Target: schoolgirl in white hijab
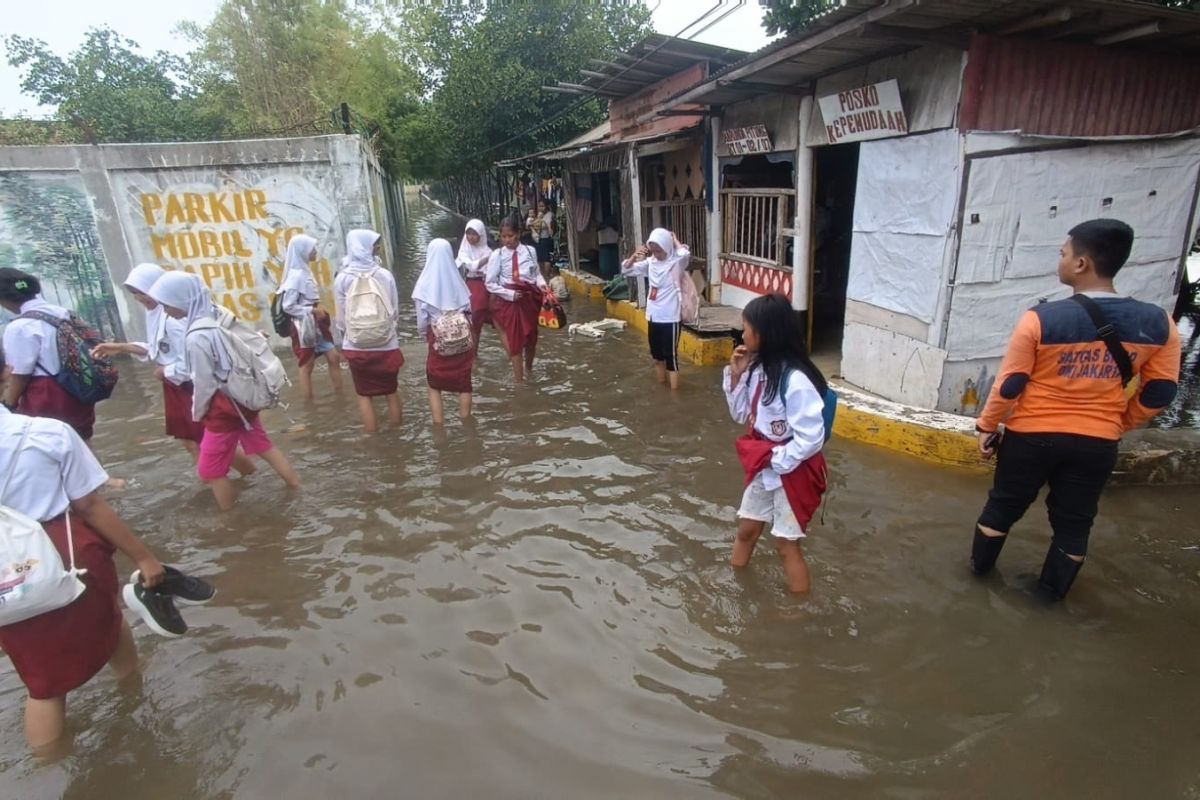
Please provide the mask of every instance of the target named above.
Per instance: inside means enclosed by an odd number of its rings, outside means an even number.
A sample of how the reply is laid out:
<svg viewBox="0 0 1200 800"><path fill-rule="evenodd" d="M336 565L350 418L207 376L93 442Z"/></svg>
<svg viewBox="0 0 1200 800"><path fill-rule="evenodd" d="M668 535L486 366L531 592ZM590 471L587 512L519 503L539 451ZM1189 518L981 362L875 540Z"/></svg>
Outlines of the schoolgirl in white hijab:
<svg viewBox="0 0 1200 800"><path fill-rule="evenodd" d="M394 329L398 316L398 292L393 274L381 266L375 255L381 241L380 233L364 229L356 229L348 232L346 239L347 254L334 281L334 294L337 311L337 325L342 335L342 352L349 366L364 427L370 434L378 431L378 421L373 404L373 397L384 397L387 403L389 420L394 426L402 422L402 406L398 390L398 374L405 361ZM348 295L359 278L369 278L376 284L392 315L390 336L382 345L369 347L357 346L346 334L345 324L348 312Z"/></svg>
<svg viewBox="0 0 1200 800"><path fill-rule="evenodd" d="M167 272L156 264L145 263L135 266L123 283L137 302L145 308L146 320L146 342L104 343L94 348L94 355L110 357L119 353L129 354L139 361L156 363L156 373L163 383L164 412L167 435L179 440L195 461L199 455L199 445L203 437L204 426L192 418L193 387L186 369L185 354L185 323L168 316L161 305L150 296L151 288ZM244 456L239 454L234 461L234 468L244 475L254 472L256 467Z"/></svg>
<svg viewBox="0 0 1200 800"><path fill-rule="evenodd" d="M475 348L456 355L443 355L435 348L435 337L431 327L434 321L446 314L460 313L469 319L472 307L472 297L455 261L450 243L443 239L434 239L428 246L425 266L417 281L412 294L416 307L419 333L428 341L426 368L428 391L434 425L444 425L443 391L459 393L460 416L465 419L471 417L472 385L471 375L475 358Z"/></svg>
<svg viewBox="0 0 1200 800"><path fill-rule="evenodd" d="M466 284L471 296L471 319L473 337L477 351L483 327L493 323L491 309L491 297L485 285L485 271L493 251L488 244L488 235L484 223L477 219L471 219L466 225L456 261L457 265L462 268L466 279Z"/></svg>
<svg viewBox="0 0 1200 800"><path fill-rule="evenodd" d="M306 400L314 397L312 375L318 357L324 357L328 365L331 383L336 393L342 390L341 361L333 340L332 323L328 311L319 307L319 289L311 270L310 263L318 258L317 239L303 234L296 234L289 240L285 258L285 272L278 289L283 310L292 320L290 336L293 351L297 358L301 388Z"/></svg>
<svg viewBox="0 0 1200 800"><path fill-rule="evenodd" d="M231 370L231 359L221 333L212 328L193 328L195 322L205 319L223 319L231 314L215 306L210 292L201 279L193 274L175 271L166 273L151 287L150 296L164 307L165 314L185 324L185 369L194 386L192 415L194 420L202 422L205 429L201 443L197 467L198 476L209 485L221 510L230 509L236 499L236 489L227 476L240 446L246 454L261 456L288 485L294 488L300 485L299 479L284 455L277 450L262 427L258 412L239 407L226 393L224 387Z"/></svg>
<svg viewBox="0 0 1200 800"><path fill-rule="evenodd" d="M648 338L652 357L655 362L659 383L669 383L672 389L679 388L678 343L681 332L682 297L680 283L690 260L690 250L678 241L673 233L663 228L653 230L645 246L640 247L622 265L622 274L631 277L648 277L649 289L646 313L649 324Z"/></svg>

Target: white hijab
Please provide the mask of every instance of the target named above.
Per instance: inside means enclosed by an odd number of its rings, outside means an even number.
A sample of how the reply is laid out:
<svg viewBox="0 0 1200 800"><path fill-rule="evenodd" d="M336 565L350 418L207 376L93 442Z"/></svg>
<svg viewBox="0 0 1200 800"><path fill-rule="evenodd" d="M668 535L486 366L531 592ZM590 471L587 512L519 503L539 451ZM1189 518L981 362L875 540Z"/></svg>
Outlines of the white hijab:
<svg viewBox="0 0 1200 800"><path fill-rule="evenodd" d="M655 228L648 237L648 241L657 245L664 251L666 255L663 261L670 261L675 255L674 238L671 232L664 228Z"/></svg>
<svg viewBox="0 0 1200 800"><path fill-rule="evenodd" d="M482 258L490 256L491 250L487 243L488 239L486 228L483 222L477 219L471 219L466 225L458 253L458 260L476 263ZM467 230L475 231L481 237L478 245L472 245L465 235Z"/></svg>
<svg viewBox="0 0 1200 800"><path fill-rule="evenodd" d="M346 249L347 253L342 263L343 268L362 271L368 271L379 265L373 253L375 244L381 237L379 233L365 229L355 229L348 232L346 238Z"/></svg>
<svg viewBox="0 0 1200 800"><path fill-rule="evenodd" d="M189 330L194 321L204 318L216 318L217 312L211 293L202 280L196 275L181 271L167 271L155 282L148 294L160 304L185 311L187 316L180 321ZM228 352L219 337L211 337L218 361L217 371L227 374L231 364ZM191 369L187 359L187 347L183 350L185 368Z"/></svg>
<svg viewBox="0 0 1200 800"><path fill-rule="evenodd" d="M423 302L443 312L453 311L470 305L470 294L454 260L452 247L448 241L439 238L431 241L428 247L425 266L415 285L412 295L413 299Z"/></svg>
<svg viewBox="0 0 1200 800"><path fill-rule="evenodd" d="M152 360L159 356L160 344L166 334L165 330L166 314L159 304L156 308L146 310L146 330L148 357ZM143 263L137 265L129 274L124 282L126 287L148 295L155 282L167 272L157 264Z"/></svg>
<svg viewBox="0 0 1200 800"><path fill-rule="evenodd" d="M318 243L315 238L302 234L292 236L288 244L285 260L285 272L279 287L279 292L297 291L303 303L313 303L319 299L319 291L310 268L309 259L315 250Z"/></svg>

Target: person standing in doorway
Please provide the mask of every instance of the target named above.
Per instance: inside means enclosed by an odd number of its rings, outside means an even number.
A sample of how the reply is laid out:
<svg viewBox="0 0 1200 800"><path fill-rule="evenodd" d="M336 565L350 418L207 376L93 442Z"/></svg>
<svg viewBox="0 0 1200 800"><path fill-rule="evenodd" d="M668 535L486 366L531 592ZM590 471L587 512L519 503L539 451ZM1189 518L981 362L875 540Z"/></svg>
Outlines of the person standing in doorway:
<svg viewBox="0 0 1200 800"><path fill-rule="evenodd" d="M1040 304L1022 315L977 425L980 451L987 458L998 456L993 487L975 528L971 557L971 569L980 576L992 570L1012 526L1022 517L1044 484L1050 488L1046 503L1053 535L1038 582L1039 588L1055 600L1065 598L1083 564L1100 495L1116 464L1119 441L1123 433L1143 425L1171 403L1177 391L1180 363L1180 338L1172 319L1162 308L1119 295L1112 283L1131 253L1135 232L1125 222L1097 218L1072 227L1060 251L1058 279L1075 293L1070 299Z"/></svg>
<svg viewBox="0 0 1200 800"><path fill-rule="evenodd" d="M649 292L646 310L650 351L655 364L659 383L669 383L672 390L679 389L678 344L681 333L682 295L679 282L686 277L686 269L690 259L690 252L686 245L680 243L672 232L659 227L651 233L647 244L639 248L622 265L622 274L628 277L649 277Z"/></svg>
<svg viewBox="0 0 1200 800"><path fill-rule="evenodd" d="M540 271L533 248L520 243L521 223L516 216L508 218L502 225L500 232L502 247L494 252L488 264L485 285L492 297L493 318L513 367L515 382L521 384L533 367L538 339L538 319L543 295L548 286Z"/></svg>
<svg viewBox="0 0 1200 800"><path fill-rule="evenodd" d="M311 400L314 395L312 376L317 359L323 357L327 363L334 392L342 392L342 379L340 357L334 344L329 312L319 306L319 290L309 265L318 258L317 239L303 234L295 234L288 242L285 260L285 272L279 288L281 306L291 321L290 339L298 362L300 383L305 399Z"/></svg>
<svg viewBox="0 0 1200 800"><path fill-rule="evenodd" d="M531 228L534 234L539 265L544 278L548 280L550 276L549 272L554 252L554 226L555 216L546 199L538 201L537 210Z"/></svg>
<svg viewBox="0 0 1200 800"><path fill-rule="evenodd" d="M342 334L342 350L349 365L364 426L368 433L375 433L379 428L372 398L384 397L387 404L389 422L396 427L402 422L402 406L398 391L398 374L404 363L396 331L398 316L398 294L394 276L379 264L376 257L381 248L381 234L370 230L356 229L349 232L346 239L347 255L334 282L337 325Z"/></svg>

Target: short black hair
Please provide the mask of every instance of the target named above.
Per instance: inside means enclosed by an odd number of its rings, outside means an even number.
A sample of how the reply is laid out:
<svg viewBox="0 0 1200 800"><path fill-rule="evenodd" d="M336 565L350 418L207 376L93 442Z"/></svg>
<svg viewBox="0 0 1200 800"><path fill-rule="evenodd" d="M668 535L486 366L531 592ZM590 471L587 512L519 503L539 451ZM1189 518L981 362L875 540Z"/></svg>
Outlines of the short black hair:
<svg viewBox="0 0 1200 800"><path fill-rule="evenodd" d="M40 281L34 276L14 268L0 268L0 300L18 303L23 303L41 293Z"/></svg>
<svg viewBox="0 0 1200 800"><path fill-rule="evenodd" d="M1113 278L1125 264L1130 254L1134 237L1134 230L1127 223L1114 219L1095 219L1078 224L1068 232L1073 248L1077 255L1088 255L1094 262L1097 274L1101 277L1109 279Z"/></svg>

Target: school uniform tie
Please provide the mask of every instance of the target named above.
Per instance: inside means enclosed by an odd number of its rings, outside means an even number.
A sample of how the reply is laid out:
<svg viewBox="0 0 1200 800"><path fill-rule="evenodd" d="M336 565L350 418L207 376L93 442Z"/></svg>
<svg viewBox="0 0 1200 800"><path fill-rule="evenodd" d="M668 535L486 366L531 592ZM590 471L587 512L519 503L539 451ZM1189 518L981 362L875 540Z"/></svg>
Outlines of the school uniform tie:
<svg viewBox="0 0 1200 800"><path fill-rule="evenodd" d="M520 277L518 253L514 250L512 257L512 280L513 284L518 284L520 281Z"/></svg>

